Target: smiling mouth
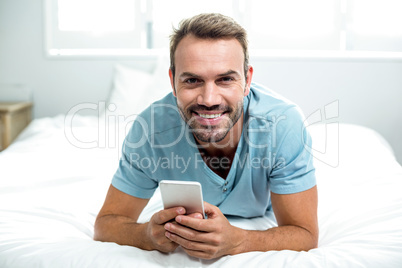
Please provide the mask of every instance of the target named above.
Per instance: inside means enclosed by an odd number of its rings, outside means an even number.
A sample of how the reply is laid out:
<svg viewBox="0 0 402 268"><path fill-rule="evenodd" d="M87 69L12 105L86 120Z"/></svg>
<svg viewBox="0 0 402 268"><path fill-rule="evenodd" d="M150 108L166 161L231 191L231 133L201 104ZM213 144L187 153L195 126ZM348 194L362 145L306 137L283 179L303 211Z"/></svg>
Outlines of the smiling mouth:
<svg viewBox="0 0 402 268"><path fill-rule="evenodd" d="M194 105L188 108L189 114L195 115L198 119L202 121L211 123L216 121L224 117L225 117L225 115L229 116L232 111L232 109L228 106L220 105L216 105L209 107L208 107L201 105Z"/></svg>
<svg viewBox="0 0 402 268"><path fill-rule="evenodd" d="M221 116L222 116L223 113L213 114L200 114L202 113L198 114L200 117L207 119L212 119L217 118Z"/></svg>

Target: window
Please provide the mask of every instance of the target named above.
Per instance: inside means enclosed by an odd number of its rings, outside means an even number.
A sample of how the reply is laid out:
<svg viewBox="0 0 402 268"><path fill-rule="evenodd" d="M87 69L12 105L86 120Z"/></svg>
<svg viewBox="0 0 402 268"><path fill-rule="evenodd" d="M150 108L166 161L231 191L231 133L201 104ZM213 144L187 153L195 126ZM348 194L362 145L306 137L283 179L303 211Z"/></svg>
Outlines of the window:
<svg viewBox="0 0 402 268"><path fill-rule="evenodd" d="M172 26L177 27L179 23L182 19L196 15L200 13L215 12L223 14L234 18L234 9L232 0L207 0L199 1L177 0L152 0L152 9L151 13L153 44L154 48L167 48L169 43L169 38L168 38L172 31Z"/></svg>
<svg viewBox="0 0 402 268"><path fill-rule="evenodd" d="M402 10L402 1L398 0L354 0L350 2L350 17L348 30L350 39L349 48L351 50L362 50L385 51L402 51L402 18L401 14Z"/></svg>
<svg viewBox="0 0 402 268"><path fill-rule="evenodd" d="M299 50L303 49L324 50L335 50L339 49L340 18L336 8L337 1L333 0L306 0L302 1L298 0L260 0L258 1L251 1L247 7L246 14L245 25L248 29L250 37L250 42L254 48L263 49L267 48L272 49L295 49Z"/></svg>
<svg viewBox="0 0 402 268"><path fill-rule="evenodd" d="M129 0L115 0L111 1L107 0L45 0L45 7L46 19L45 24L46 48L48 55L64 55L113 54L124 53L131 49L141 47L141 35L143 30L141 24L139 13L139 6L137 1Z"/></svg>
<svg viewBox="0 0 402 268"><path fill-rule="evenodd" d="M245 27L249 35L251 50L268 51L283 50L290 51L383 51L402 52L402 18L399 14L402 9L402 1L398 0L238 0L206 0L202 1L174 0L45 0L45 41L47 54L51 56L86 55L150 55L160 49L166 50L169 44L169 37L173 26L177 27L180 20L203 12L218 12L232 17Z"/></svg>

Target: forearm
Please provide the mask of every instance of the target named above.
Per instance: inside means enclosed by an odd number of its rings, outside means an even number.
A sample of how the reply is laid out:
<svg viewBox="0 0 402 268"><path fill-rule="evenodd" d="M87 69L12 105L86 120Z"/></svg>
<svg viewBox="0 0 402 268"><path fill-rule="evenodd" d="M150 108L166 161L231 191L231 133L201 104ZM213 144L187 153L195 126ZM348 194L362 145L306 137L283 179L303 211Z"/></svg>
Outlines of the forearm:
<svg viewBox="0 0 402 268"><path fill-rule="evenodd" d="M286 250L307 251L317 247L318 239L318 235L298 226L288 225L286 226L275 227L264 231L255 231L239 229L240 242L238 247L234 248L233 254L235 254L253 251Z"/></svg>
<svg viewBox="0 0 402 268"><path fill-rule="evenodd" d="M127 245L137 247L142 249L151 250L150 242L146 238L145 231L148 223L142 224L137 223L128 217L116 215L107 215L97 218L95 223L94 234L94 240L98 241L107 242L114 242L121 245Z"/></svg>

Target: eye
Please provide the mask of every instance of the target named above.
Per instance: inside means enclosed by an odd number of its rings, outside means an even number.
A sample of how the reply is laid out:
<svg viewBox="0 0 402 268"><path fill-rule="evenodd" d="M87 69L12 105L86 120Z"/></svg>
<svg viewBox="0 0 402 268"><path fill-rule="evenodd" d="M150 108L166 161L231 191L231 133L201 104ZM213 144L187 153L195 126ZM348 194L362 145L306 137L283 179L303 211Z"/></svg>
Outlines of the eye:
<svg viewBox="0 0 402 268"><path fill-rule="evenodd" d="M226 83L231 82L235 80L233 77L227 76L225 77L223 77L219 79L220 81Z"/></svg>
<svg viewBox="0 0 402 268"><path fill-rule="evenodd" d="M200 81L196 78L189 78L187 79L183 82L190 84L194 84Z"/></svg>

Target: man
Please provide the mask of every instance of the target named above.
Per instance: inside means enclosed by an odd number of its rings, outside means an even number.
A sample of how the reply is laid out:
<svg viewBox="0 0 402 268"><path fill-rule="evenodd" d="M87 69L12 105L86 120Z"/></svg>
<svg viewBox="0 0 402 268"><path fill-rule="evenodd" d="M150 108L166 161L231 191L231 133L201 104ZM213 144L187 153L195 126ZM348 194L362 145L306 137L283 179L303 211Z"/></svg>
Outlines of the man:
<svg viewBox="0 0 402 268"><path fill-rule="evenodd" d="M217 14L202 14L183 21L171 37L170 51L171 63L169 74L173 92L151 106L138 116L125 140L122 158L96 222L94 239L138 247L144 249L172 253L179 245L191 256L208 259L245 252L289 249L294 250L307 250L317 247L318 235L317 212L317 194L312 156L304 150L304 144L311 141L303 126L303 120L297 107L279 96L257 84L252 84L253 67L249 66L246 33L244 29L230 18ZM164 179L179 180L197 180L202 184L207 220L198 214L186 215L185 209L180 207L163 210L154 214L148 223L140 224L136 222L141 212L157 187L159 181ZM262 231L245 230L232 226L225 216L230 215L248 218L260 216L273 209L279 227Z"/></svg>

